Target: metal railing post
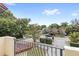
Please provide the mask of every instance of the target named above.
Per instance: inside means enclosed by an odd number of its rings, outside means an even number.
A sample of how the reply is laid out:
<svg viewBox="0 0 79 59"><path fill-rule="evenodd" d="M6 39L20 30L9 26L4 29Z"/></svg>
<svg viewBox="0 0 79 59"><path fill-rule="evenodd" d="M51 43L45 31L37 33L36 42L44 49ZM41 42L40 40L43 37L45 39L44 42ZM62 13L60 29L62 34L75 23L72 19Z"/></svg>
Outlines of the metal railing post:
<svg viewBox="0 0 79 59"><path fill-rule="evenodd" d="M60 56L63 56L63 49L60 49Z"/></svg>

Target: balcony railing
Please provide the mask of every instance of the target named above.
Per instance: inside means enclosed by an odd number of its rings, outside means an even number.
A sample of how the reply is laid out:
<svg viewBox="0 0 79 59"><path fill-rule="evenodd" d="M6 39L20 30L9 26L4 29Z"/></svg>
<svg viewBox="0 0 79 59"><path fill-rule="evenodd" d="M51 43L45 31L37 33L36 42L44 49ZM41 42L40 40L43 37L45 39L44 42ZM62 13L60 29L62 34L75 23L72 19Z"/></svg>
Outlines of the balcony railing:
<svg viewBox="0 0 79 59"><path fill-rule="evenodd" d="M15 44L15 56L63 56L63 53L64 49L60 48L54 47L51 45L40 43L36 43L24 41L16 41Z"/></svg>

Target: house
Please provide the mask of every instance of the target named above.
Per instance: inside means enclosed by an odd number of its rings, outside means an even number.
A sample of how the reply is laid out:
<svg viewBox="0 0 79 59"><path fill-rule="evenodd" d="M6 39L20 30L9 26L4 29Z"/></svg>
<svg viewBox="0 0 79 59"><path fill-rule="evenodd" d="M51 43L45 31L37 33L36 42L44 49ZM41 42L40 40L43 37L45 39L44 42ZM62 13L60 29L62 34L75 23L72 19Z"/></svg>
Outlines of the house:
<svg viewBox="0 0 79 59"><path fill-rule="evenodd" d="M2 3L0 3L0 13L1 13L6 10L9 9Z"/></svg>

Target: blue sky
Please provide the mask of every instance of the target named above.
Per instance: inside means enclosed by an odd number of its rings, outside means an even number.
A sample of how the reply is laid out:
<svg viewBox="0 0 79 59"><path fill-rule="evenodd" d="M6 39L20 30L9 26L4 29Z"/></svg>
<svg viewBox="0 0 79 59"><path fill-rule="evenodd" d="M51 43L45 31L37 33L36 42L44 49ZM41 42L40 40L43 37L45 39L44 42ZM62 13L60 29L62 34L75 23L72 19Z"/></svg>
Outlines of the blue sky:
<svg viewBox="0 0 79 59"><path fill-rule="evenodd" d="M13 3L9 3L5 5L9 8L9 9L14 15L15 16L18 18L31 18L31 22L29 23L36 23L41 25L46 24L44 25L49 25L53 23L58 23L59 24L63 22L69 22L74 19L77 18L79 18L79 4L76 3L72 4L74 3L68 4L69 3L62 4L64 3L60 4L62 3L58 4L59 3L55 4L57 3L35 3L37 4L31 3L15 3L17 4Z"/></svg>

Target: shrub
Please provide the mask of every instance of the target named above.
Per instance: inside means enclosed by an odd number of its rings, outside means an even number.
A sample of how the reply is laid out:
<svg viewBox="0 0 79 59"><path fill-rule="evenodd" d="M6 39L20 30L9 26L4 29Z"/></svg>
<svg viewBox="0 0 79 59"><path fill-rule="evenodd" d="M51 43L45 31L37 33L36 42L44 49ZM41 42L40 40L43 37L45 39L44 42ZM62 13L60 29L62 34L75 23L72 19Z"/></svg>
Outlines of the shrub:
<svg viewBox="0 0 79 59"><path fill-rule="evenodd" d="M40 38L40 42L42 43L46 43L46 42L45 38Z"/></svg>
<svg viewBox="0 0 79 59"><path fill-rule="evenodd" d="M78 43L79 41L79 32L74 32L69 35L70 41L71 42Z"/></svg>
<svg viewBox="0 0 79 59"><path fill-rule="evenodd" d="M41 43L52 44L52 40L48 38L40 38L40 41Z"/></svg>
<svg viewBox="0 0 79 59"><path fill-rule="evenodd" d="M77 47L79 47L79 44L77 43L70 42L70 46Z"/></svg>
<svg viewBox="0 0 79 59"><path fill-rule="evenodd" d="M70 39L70 46L79 47L79 32L74 32L72 33L71 33L69 37Z"/></svg>
<svg viewBox="0 0 79 59"><path fill-rule="evenodd" d="M46 39L46 44L52 44L52 40L50 39Z"/></svg>

